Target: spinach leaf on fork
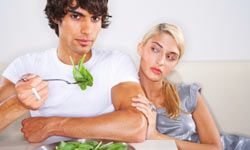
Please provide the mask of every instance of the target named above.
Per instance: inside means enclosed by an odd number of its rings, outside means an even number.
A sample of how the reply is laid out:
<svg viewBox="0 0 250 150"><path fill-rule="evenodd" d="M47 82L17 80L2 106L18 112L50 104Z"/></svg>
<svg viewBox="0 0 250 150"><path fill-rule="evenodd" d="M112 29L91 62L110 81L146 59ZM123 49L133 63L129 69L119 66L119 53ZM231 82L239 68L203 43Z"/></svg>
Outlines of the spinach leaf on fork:
<svg viewBox="0 0 250 150"><path fill-rule="evenodd" d="M71 56L70 55L70 60L73 66L73 76L75 80L82 90L86 90L87 86L92 86L93 84L93 77L90 73L85 67L83 64L83 63L85 59L86 54L84 54L82 58L80 60L77 66L75 66L74 62Z"/></svg>

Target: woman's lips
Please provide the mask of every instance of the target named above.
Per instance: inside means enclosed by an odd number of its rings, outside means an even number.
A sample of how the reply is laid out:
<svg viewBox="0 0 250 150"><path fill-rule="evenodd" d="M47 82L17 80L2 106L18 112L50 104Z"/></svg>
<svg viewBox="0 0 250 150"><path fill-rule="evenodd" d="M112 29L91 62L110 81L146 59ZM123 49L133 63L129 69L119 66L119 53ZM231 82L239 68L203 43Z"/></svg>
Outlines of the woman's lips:
<svg viewBox="0 0 250 150"><path fill-rule="evenodd" d="M92 42L92 40L86 39L76 39L76 40L80 45L84 47L85 46L87 46L91 44Z"/></svg>
<svg viewBox="0 0 250 150"><path fill-rule="evenodd" d="M151 67L150 69L154 74L159 75L163 72L159 69L155 67Z"/></svg>

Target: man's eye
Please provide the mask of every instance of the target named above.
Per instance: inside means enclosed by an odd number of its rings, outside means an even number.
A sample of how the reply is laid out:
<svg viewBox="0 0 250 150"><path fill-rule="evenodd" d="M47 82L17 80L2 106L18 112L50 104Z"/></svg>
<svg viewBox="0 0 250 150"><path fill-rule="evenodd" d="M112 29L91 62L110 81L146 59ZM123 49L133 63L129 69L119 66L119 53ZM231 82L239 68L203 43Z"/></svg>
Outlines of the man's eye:
<svg viewBox="0 0 250 150"><path fill-rule="evenodd" d="M101 20L101 16L94 16L90 19L92 19L92 22L99 22Z"/></svg>
<svg viewBox="0 0 250 150"><path fill-rule="evenodd" d="M71 18L75 20L79 20L80 18L81 17L77 14L73 14L72 13Z"/></svg>

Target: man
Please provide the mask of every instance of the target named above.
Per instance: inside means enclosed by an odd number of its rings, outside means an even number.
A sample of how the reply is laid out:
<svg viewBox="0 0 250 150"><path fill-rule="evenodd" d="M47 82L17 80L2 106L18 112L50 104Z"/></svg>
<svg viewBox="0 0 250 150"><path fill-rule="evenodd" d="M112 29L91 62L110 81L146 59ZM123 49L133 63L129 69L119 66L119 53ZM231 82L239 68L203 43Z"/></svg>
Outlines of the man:
<svg viewBox="0 0 250 150"><path fill-rule="evenodd" d="M52 49L19 57L13 62L9 66L4 72L0 88L0 100L2 103L0 107L0 129L3 129L18 118L30 110L32 118L25 119L22 123L24 136L29 142L40 142L53 135L77 138L97 138L117 140L132 142L139 142L144 140L146 136L146 121L145 117L131 106L131 98L143 92L139 84L135 67L128 56L119 52L103 51L92 50L92 46L101 28L108 27L108 10L107 6L108 0L48 0L45 11L48 18L50 27L54 29L59 38L59 44L57 49ZM55 78L69 81L73 81L72 68L69 56L73 58L74 64L77 64L84 54L86 54L84 65L89 70L93 77L94 81L93 86L82 91L79 86L75 84L69 85L63 82L55 81L48 81L43 80Z"/></svg>

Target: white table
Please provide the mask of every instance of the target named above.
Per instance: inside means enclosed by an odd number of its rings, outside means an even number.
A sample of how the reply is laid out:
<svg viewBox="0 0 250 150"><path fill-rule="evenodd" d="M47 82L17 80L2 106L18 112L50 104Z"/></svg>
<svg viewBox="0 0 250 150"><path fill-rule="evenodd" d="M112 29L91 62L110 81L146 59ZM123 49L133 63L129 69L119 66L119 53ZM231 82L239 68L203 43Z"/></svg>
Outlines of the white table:
<svg viewBox="0 0 250 150"><path fill-rule="evenodd" d="M21 125L20 122L23 118L20 119L11 125L6 129L2 132L0 134L0 150L33 150L42 145L44 145L44 143L31 144L25 141L22 134L20 130ZM131 143L132 146L137 150L177 150L177 148L174 141L164 140L146 140L145 142L141 143Z"/></svg>

